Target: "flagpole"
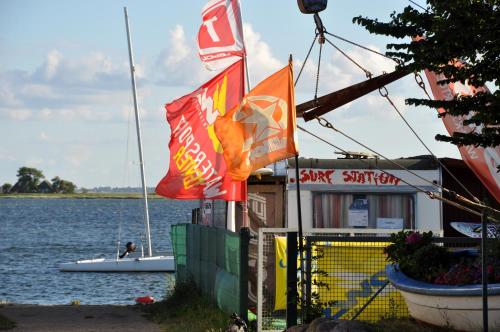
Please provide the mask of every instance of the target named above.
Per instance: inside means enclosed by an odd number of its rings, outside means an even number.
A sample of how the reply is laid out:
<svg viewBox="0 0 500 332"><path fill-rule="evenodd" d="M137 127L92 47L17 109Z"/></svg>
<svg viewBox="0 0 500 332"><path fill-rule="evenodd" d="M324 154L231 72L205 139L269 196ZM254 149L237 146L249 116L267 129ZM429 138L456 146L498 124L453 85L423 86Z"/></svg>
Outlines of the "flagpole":
<svg viewBox="0 0 500 332"><path fill-rule="evenodd" d="M250 227L250 223L248 211L248 178L247 178L244 183L244 200L242 201L243 223L243 227L251 228ZM248 75L247 59L246 54L246 49L245 51L243 60L245 69L247 85L247 90L249 93L250 89L250 83ZM245 94L245 89L243 86L243 97Z"/></svg>
<svg viewBox="0 0 500 332"><path fill-rule="evenodd" d="M244 68L245 70L244 75L246 78L247 92L250 92L251 88L247 59L246 47L243 29L243 22L242 7L240 2L239 4L240 16L241 26L240 26L244 52L243 55ZM248 212L248 178L244 184L244 194L245 198L242 202L243 222L243 227L250 227L249 217ZM245 94L245 90L243 87L243 97Z"/></svg>
<svg viewBox="0 0 500 332"><path fill-rule="evenodd" d="M297 199L296 197L297 203L298 225L298 235L299 239L298 243L299 251L300 267L300 271L301 289L302 299L307 295L305 291L304 269L305 265L304 263L303 236L302 220L301 205L300 178L299 165L299 153L296 153L294 157L295 159L295 173L296 183ZM289 56L289 65L293 68L292 64L293 60L292 53ZM306 302L310 299L306 298Z"/></svg>
<svg viewBox="0 0 500 332"><path fill-rule="evenodd" d="M242 11L242 7L240 1L238 0L239 5L238 7L240 12L241 26L240 25L242 39L244 54L243 52L243 57L245 69L245 73L247 86L247 92L250 92L251 86L250 82L248 66L247 61L247 57L245 41L243 29L243 21L242 17L243 17Z"/></svg>

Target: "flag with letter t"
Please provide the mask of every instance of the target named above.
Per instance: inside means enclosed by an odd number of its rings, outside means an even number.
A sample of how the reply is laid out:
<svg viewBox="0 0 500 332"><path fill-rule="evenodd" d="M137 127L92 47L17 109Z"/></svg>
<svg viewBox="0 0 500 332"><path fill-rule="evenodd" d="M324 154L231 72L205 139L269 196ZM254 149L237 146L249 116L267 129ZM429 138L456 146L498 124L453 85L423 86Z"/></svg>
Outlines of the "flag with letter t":
<svg viewBox="0 0 500 332"><path fill-rule="evenodd" d="M240 9L239 0L210 0L202 10L202 18L203 22L199 30L198 37L199 56L209 70L218 70L226 67L242 58L245 52L244 47L241 16Z"/></svg>
<svg viewBox="0 0 500 332"><path fill-rule="evenodd" d="M298 153L296 133L296 113L295 108L292 66L291 62L287 66L272 75L260 83L246 95L240 105L229 111L226 115L218 117L215 123L215 132L222 145L225 159L228 169L228 173L234 180L243 181L247 179L251 172L256 170L276 161L291 157Z"/></svg>

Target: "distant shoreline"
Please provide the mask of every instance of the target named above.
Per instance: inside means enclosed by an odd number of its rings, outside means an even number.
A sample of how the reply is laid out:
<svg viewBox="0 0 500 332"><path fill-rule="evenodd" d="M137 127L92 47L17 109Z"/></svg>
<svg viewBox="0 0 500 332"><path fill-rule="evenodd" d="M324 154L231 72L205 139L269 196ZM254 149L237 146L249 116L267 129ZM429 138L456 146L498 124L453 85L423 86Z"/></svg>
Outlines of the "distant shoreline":
<svg viewBox="0 0 500 332"><path fill-rule="evenodd" d="M15 194L0 194L0 199L26 198L45 199L142 199L142 194L138 193L77 193L71 194L49 193L17 193ZM167 199L165 198L153 193L148 194L148 199Z"/></svg>

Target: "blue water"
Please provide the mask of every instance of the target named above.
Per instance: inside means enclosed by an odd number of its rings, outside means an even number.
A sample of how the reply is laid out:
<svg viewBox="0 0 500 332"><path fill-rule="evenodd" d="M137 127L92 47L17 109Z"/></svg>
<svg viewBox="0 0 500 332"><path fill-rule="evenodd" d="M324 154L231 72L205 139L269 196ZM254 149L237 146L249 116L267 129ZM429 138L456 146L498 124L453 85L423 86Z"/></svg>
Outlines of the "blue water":
<svg viewBox="0 0 500 332"><path fill-rule="evenodd" d="M101 273L59 272L58 263L100 257L116 257L116 245L121 227L121 248L128 241L136 242L139 252L141 240L140 234L144 232L142 200L132 199L0 199L0 300L15 303L54 304L68 304L74 300L79 300L81 304L133 304L135 297L149 295L159 299L165 296L174 283L174 275L167 273ZM183 222L190 222L190 211L199 204L194 201L177 201L161 199L149 201L150 223L153 248L153 252L170 250L170 225Z"/></svg>

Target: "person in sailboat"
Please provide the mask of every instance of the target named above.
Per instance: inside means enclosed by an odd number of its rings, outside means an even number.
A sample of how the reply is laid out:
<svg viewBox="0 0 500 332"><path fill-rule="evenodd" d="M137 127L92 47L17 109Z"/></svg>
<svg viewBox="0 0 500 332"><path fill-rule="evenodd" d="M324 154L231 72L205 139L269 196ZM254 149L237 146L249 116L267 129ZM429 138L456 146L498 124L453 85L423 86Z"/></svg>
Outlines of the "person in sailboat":
<svg viewBox="0 0 500 332"><path fill-rule="evenodd" d="M129 253L134 252L135 252L136 248L136 245L132 242L127 242L126 246L126 250L120 255L119 256L120 260L121 259L127 256Z"/></svg>

